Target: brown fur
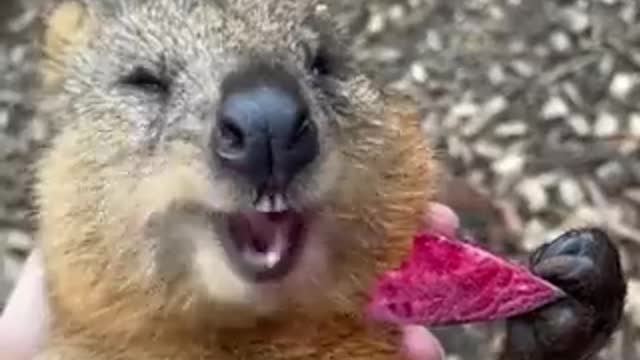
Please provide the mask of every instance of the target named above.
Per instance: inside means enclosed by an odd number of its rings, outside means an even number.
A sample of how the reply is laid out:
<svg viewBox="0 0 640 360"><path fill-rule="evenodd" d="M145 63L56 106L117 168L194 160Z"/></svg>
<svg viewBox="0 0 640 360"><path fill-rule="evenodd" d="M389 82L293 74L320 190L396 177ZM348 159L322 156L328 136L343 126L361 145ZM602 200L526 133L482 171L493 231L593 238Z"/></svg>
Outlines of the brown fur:
<svg viewBox="0 0 640 360"><path fill-rule="evenodd" d="M246 308L210 304L190 290L197 286L191 277L179 272L163 280L149 275L152 249L144 247L141 230L158 209L179 208L167 222L189 218L188 209L179 209L183 204L210 196L196 160L199 155L190 147L176 145L161 156L144 161L165 165L166 171L160 171L138 183L130 178L142 165L134 160L116 166L99 160L94 144L105 143L116 150L126 142L127 128L105 134L98 129L114 131L98 119L74 122L54 140L51 149L39 164L40 241L44 252L53 320L52 338L39 360L108 359L112 360L147 359L357 359L378 360L399 358L397 330L370 323L363 317L368 292L376 275L397 265L408 253L413 235L424 222L427 202L432 198L437 177L436 162L422 133L411 103L389 95L380 128L372 124L357 130L360 136L383 134L384 149L364 148L344 148L343 156L362 157L369 169L359 169L332 199L330 208L348 238L360 239L347 248L335 251L335 285L316 299L300 302L293 301L285 312L247 327L245 321L254 321L255 313L243 318ZM95 19L76 2L65 2L50 14L43 47L48 56L42 69L44 94L60 91L67 60L72 52L83 48L90 39ZM66 114L59 111L65 107L61 101L50 100L42 104L42 111L63 122ZM238 328L218 326L221 318L237 318Z"/></svg>
<svg viewBox="0 0 640 360"><path fill-rule="evenodd" d="M321 320L293 311L276 324L261 324L252 330L228 330L221 336L207 331L206 315L194 304L190 318L173 318L174 306L184 305L188 300L176 298L175 304L155 303L153 292L167 289L130 289L115 299L110 297L112 282L135 282L136 273L129 273L126 267L106 276L104 255L115 250L107 238L99 239L91 236L91 221L80 214L65 218L56 216L55 211L64 212L64 205L68 198L83 196L62 190L55 191L70 173L80 177L84 170L65 160L53 157L46 158L41 186L50 196L52 213L44 213L41 237L44 242L50 284L55 325L52 342L54 349L86 341L85 334L98 332L100 336L88 347L99 349L97 353L85 355L95 359L100 354L106 359L153 359L168 356L173 359L225 358L234 359L397 359L399 346L395 330L370 327L362 316L372 278L381 272L397 265L409 251L412 236L422 224L427 202L434 187L435 173L430 153L417 126L417 120L404 114L391 114L388 122L393 144L384 162L396 165L387 167L384 184L378 184L385 191L383 203L373 204L366 198L352 208L342 210L344 219L355 222L365 221L385 232L386 243L365 250L370 255L360 256L361 264L350 263L358 290L344 289L349 295L348 306ZM65 309L73 309L74 316L84 319L83 324L65 323ZM87 203L86 215L93 211Z"/></svg>
<svg viewBox="0 0 640 360"><path fill-rule="evenodd" d="M52 323L51 337L37 360L189 360L400 359L399 329L369 322L364 310L375 278L396 265L409 253L413 235L422 224L440 178L434 154L422 133L414 104L391 94L383 94L358 69L339 41L345 27L318 6L318 0L52 0L44 22L40 114L53 120L60 132L38 165L39 239L44 255ZM294 76L319 134L319 153L282 192L294 209L301 209L308 221L301 254L286 276L267 283L247 279L232 268L233 255L222 248L223 241L235 241L227 228L233 215L255 210L256 188L215 160L217 117L223 80L234 72L248 77L247 66L275 62ZM586 352L602 347L619 321L624 298L624 282L615 248L602 233L588 231L569 235L586 247L601 246L585 255L594 265L577 284L593 284L592 299L572 299L507 322L510 326L503 359L583 359ZM148 82L131 81L141 68ZM568 335L585 341L565 343ZM571 314L558 323L556 313Z"/></svg>

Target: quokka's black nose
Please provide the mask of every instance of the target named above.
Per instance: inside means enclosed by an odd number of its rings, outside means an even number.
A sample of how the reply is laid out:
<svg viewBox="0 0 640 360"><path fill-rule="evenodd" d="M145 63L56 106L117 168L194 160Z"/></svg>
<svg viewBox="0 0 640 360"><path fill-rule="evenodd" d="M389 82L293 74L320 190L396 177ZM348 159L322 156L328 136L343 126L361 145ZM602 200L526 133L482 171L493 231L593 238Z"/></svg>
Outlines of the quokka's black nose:
<svg viewBox="0 0 640 360"><path fill-rule="evenodd" d="M229 75L224 81L222 87L222 99L214 132L213 150L224 165L240 174L257 187L269 186L286 187L292 179L297 174L317 156L319 149L317 128L311 116L307 102L301 92L297 79L281 68L270 65L256 65Z"/></svg>

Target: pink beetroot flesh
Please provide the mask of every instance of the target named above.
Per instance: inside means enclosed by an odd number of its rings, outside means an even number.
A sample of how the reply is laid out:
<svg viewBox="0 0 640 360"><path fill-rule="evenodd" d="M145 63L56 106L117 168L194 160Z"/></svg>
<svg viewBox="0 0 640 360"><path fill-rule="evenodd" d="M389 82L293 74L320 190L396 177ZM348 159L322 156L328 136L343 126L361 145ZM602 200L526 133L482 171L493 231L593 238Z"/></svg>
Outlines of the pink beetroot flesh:
<svg viewBox="0 0 640 360"><path fill-rule="evenodd" d="M376 287L368 311L374 320L402 324L414 324L426 326L440 326L502 319L522 314L546 305L562 296L562 291L546 281L532 274L529 270L498 257L470 243L448 238L439 234L423 233L415 237L414 248L409 258L398 269L390 271L383 275Z"/></svg>

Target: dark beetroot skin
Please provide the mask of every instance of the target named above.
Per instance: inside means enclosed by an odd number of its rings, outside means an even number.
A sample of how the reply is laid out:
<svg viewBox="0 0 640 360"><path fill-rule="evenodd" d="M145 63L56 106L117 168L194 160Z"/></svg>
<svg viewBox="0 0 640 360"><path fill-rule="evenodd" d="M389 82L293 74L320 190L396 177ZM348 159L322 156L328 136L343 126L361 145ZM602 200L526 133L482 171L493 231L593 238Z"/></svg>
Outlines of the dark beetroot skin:
<svg viewBox="0 0 640 360"><path fill-rule="evenodd" d="M374 290L373 297L368 310L374 320L406 325L440 326L505 319L535 310L564 296L563 291L546 281L534 275L524 267L514 264L468 242L451 239L439 234L429 233L421 233L414 240L414 248L409 258L397 269L388 272L382 276Z"/></svg>

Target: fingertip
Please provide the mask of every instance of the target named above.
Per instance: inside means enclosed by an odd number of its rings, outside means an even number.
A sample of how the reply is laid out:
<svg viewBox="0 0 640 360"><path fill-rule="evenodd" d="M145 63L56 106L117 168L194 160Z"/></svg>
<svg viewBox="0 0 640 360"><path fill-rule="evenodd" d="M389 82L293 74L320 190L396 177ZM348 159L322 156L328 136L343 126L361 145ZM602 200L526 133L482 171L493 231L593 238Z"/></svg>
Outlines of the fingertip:
<svg viewBox="0 0 640 360"><path fill-rule="evenodd" d="M445 355L444 350L435 336L425 328L421 326L408 326L403 328L403 349L409 360L445 360Z"/></svg>
<svg viewBox="0 0 640 360"><path fill-rule="evenodd" d="M454 236L460 225L460 221L456 213L449 207L440 203L435 202L430 204L425 221L425 226L430 230L438 232L448 236Z"/></svg>

